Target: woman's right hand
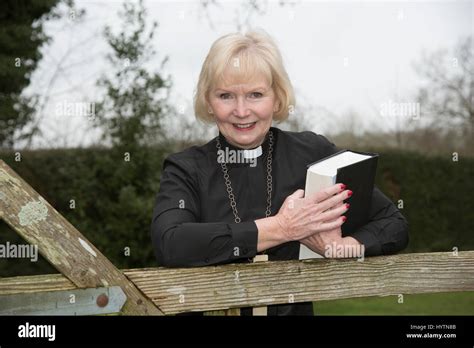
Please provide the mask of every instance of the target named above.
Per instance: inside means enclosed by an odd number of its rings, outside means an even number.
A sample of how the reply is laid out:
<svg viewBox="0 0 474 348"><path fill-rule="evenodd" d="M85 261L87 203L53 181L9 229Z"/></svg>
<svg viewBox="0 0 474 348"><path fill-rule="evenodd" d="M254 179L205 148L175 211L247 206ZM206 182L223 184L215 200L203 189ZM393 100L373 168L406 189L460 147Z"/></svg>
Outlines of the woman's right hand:
<svg viewBox="0 0 474 348"><path fill-rule="evenodd" d="M345 189L345 184L336 184L304 198L304 190L299 189L286 198L278 213L275 217L280 225L280 230L283 235L283 239L287 241L298 241L316 233L332 230L341 226L345 222L346 216L340 216L348 210L350 204L341 204L352 195L352 191Z"/></svg>

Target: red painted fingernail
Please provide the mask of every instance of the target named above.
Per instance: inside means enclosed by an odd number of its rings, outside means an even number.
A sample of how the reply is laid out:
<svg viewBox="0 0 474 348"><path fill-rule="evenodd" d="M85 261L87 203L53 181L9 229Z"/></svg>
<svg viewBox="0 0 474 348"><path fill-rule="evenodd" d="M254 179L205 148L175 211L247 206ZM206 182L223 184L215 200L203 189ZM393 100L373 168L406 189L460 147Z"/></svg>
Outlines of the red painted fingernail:
<svg viewBox="0 0 474 348"><path fill-rule="evenodd" d="M344 223L347 219L347 217L346 216L342 216L343 221Z"/></svg>
<svg viewBox="0 0 474 348"><path fill-rule="evenodd" d="M350 189L348 192L348 197L351 197L353 193Z"/></svg>
<svg viewBox="0 0 474 348"><path fill-rule="evenodd" d="M347 186L344 184L340 184L341 190L341 191L345 190Z"/></svg>
<svg viewBox="0 0 474 348"><path fill-rule="evenodd" d="M350 205L349 203L344 204L346 205L346 209L349 209Z"/></svg>

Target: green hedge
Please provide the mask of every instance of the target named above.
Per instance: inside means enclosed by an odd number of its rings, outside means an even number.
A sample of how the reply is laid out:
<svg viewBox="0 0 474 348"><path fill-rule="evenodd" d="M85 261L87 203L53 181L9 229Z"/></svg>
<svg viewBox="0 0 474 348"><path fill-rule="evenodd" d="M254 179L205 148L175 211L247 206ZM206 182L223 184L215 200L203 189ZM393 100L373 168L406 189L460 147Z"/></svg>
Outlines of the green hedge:
<svg viewBox="0 0 474 348"><path fill-rule="evenodd" d="M474 239L472 235L474 228L474 205L472 197L474 190L474 158L460 158L456 163L450 156L444 157L428 157L415 153L378 150L372 150L380 154L376 183L396 204L400 198L403 202L402 212L409 222L410 230L410 240L409 245L405 252L420 252L451 251L455 247L459 250L474 250Z"/></svg>
<svg viewBox="0 0 474 348"><path fill-rule="evenodd" d="M119 268L147 267L156 265L149 236L149 229L155 196L158 190L161 169L166 150L161 149L145 148L130 152L130 162L124 160L124 151L117 149L88 148L80 149L24 151L20 162L16 162L13 153L3 153L0 157L7 163L76 227ZM455 246L460 250L474 250L473 226L474 222L474 206L471 195L474 191L474 160L461 158L457 163L448 158L424 157L418 154L379 150L371 150L381 153L376 183L393 201L403 200L403 213L410 223L410 243L407 252L449 251ZM56 271L43 260L35 263L22 259L0 259L0 276L51 273ZM0 243L22 243L20 238L5 224L0 223ZM75 209L69 208L71 198L75 200ZM125 247L130 247L130 256L125 256Z"/></svg>
<svg viewBox="0 0 474 348"><path fill-rule="evenodd" d="M21 162L15 162L13 154L1 155L2 159L8 164L61 213L119 268L155 266L155 262L150 241L149 230L154 200L159 188L159 182L162 164L165 154L164 150L142 148L138 151L130 151L130 161L125 161L125 151L105 149L76 149L21 152ZM33 264L29 260L9 259L0 261L0 276L26 274L35 274L56 272L53 268L43 260ZM3 223L0 227L0 243L4 243L8 240L17 242L21 240ZM70 199L75 200L75 209L70 208ZM130 248L130 255L125 255L126 248Z"/></svg>

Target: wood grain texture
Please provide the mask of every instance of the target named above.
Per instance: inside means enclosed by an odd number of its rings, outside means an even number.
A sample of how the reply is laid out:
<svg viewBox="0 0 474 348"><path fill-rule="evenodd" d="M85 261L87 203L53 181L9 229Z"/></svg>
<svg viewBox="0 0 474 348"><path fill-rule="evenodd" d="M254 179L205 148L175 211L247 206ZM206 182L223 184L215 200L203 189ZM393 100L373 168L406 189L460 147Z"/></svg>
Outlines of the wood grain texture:
<svg viewBox="0 0 474 348"><path fill-rule="evenodd" d="M370 257L361 262L354 259L319 259L300 261L288 261L247 264L236 264L202 268L129 270L124 273L167 314L191 311L213 310L239 307L256 306L360 297L439 292L474 291L474 251L464 251L455 256L452 252L442 253L425 253Z"/></svg>
<svg viewBox="0 0 474 348"><path fill-rule="evenodd" d="M159 315L163 313L126 278L122 272L118 269L73 226L2 160L0 160L0 217L15 231L31 244L38 246L38 250L55 268L69 279L76 287L81 288L120 286L125 293L128 299L123 309L124 314L144 315L149 314Z"/></svg>
<svg viewBox="0 0 474 348"><path fill-rule="evenodd" d="M49 275L26 276L22 276L3 278L0 277L0 296L3 295L27 293L41 292L54 291L71 290L79 288L67 278L61 274L47 274Z"/></svg>
<svg viewBox="0 0 474 348"><path fill-rule="evenodd" d="M265 305L374 296L461 291L474 291L474 251L462 251L455 255L451 252L439 253L425 253L370 257L362 261L351 259L320 259L297 261L266 262L250 264L238 264L193 268L152 268L124 270L125 275L166 314L172 314L193 311L215 311L243 307L257 307ZM45 275L26 277L0 278L0 294L37 291L70 289L73 284L61 275Z"/></svg>

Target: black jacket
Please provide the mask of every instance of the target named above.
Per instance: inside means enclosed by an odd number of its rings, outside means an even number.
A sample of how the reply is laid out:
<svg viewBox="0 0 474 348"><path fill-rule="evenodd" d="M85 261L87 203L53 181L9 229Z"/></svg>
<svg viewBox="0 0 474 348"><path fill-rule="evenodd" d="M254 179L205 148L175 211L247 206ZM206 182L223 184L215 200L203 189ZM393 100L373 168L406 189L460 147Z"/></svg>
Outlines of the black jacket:
<svg viewBox="0 0 474 348"><path fill-rule="evenodd" d="M235 224L221 167L217 160L216 138L202 146L195 146L167 157L164 162L159 192L157 196L151 226L151 236L154 249L159 265L169 267L188 267L240 262L246 262L257 253L257 228L254 220L265 217L267 193L266 184L266 163L269 142L268 135L263 144L263 155L258 157L256 166L245 163L227 163L231 182L241 222ZM310 132L286 132L272 127L274 142L272 174L272 215L276 214L286 197L298 189L304 189L307 165L340 150L323 136ZM369 223L355 231L346 231L342 225L343 236L351 236L364 245L366 256L396 253L405 248L408 242L408 225L406 220L394 205L376 186L373 192ZM270 260L284 260L299 259L299 242L289 242L267 250ZM311 303L269 306L269 315L313 314ZM222 148L238 149L228 143L220 133ZM235 246L240 249L239 256L234 255ZM250 311L243 310L242 315Z"/></svg>

